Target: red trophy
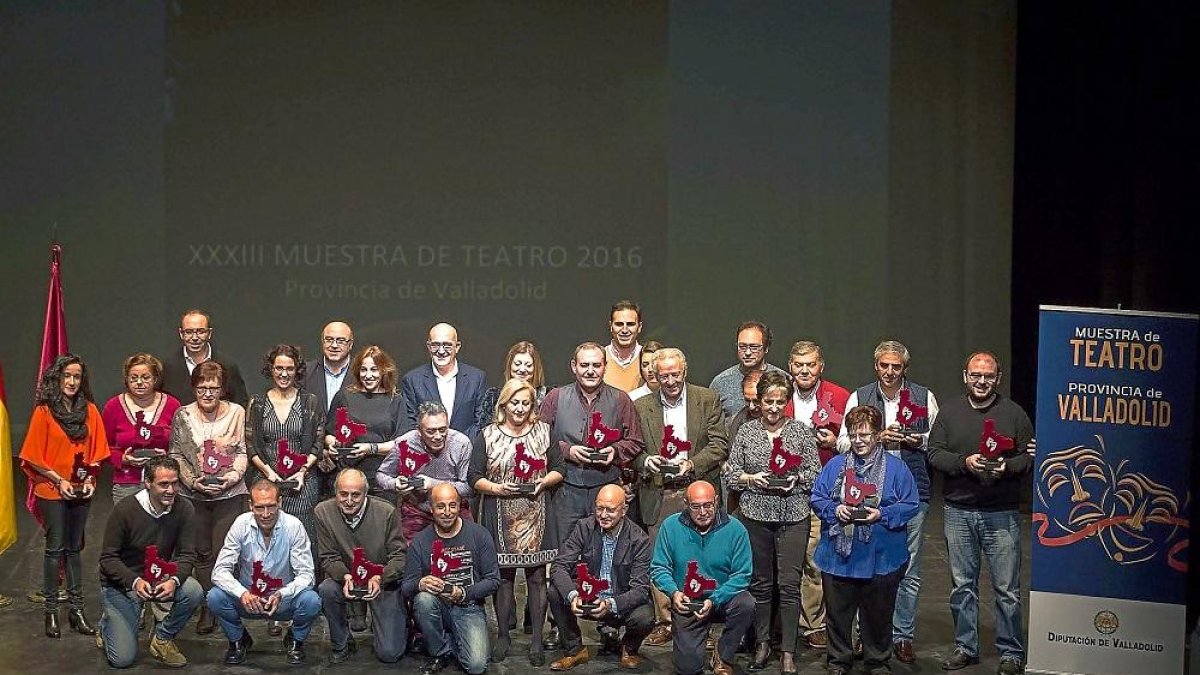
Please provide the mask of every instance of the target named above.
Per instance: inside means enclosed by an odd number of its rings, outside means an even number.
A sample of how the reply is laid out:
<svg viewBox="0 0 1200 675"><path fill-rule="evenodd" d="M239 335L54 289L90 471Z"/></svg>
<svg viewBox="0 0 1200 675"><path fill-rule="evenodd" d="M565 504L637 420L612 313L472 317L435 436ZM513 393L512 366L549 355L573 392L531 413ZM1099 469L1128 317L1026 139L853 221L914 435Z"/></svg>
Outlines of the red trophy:
<svg viewBox="0 0 1200 675"><path fill-rule="evenodd" d="M833 393L827 390L819 400L817 406L812 415L811 422L814 429L826 428L836 435L839 431L843 418L843 412L836 407L833 403Z"/></svg>
<svg viewBox="0 0 1200 675"><path fill-rule="evenodd" d="M598 598L601 593L609 589L610 585L607 580L591 576L586 563L577 563L575 581L579 597L582 602L581 608L585 616L591 615L599 606Z"/></svg>
<svg viewBox="0 0 1200 675"><path fill-rule="evenodd" d="M177 573L178 567L177 563L164 560L158 557L158 549L156 545L148 545L145 550L145 559L142 577L151 587L155 588Z"/></svg>
<svg viewBox="0 0 1200 675"><path fill-rule="evenodd" d="M528 453L524 442L518 442L515 447L514 466L514 476L522 482L517 484L518 494L531 495L536 491L539 472L546 468L547 464L546 459L538 458Z"/></svg>
<svg viewBox="0 0 1200 675"><path fill-rule="evenodd" d="M443 541L439 538L435 537L431 549L431 562L430 571L431 575L440 579L446 579L448 574L457 570L461 567L462 561L458 558L445 551Z"/></svg>
<svg viewBox="0 0 1200 675"><path fill-rule="evenodd" d="M350 416L346 407L340 406L335 413L335 422L333 434L338 444L333 448L338 454L340 458L344 458L356 449L352 445L353 440L366 433L367 427Z"/></svg>
<svg viewBox="0 0 1200 675"><path fill-rule="evenodd" d="M263 561L254 561L253 568L250 592L259 597L265 599L283 587L283 580L272 576L263 571Z"/></svg>
<svg viewBox="0 0 1200 675"><path fill-rule="evenodd" d="M422 489L424 485L424 480L415 474L431 461L431 457L427 453L415 450L410 447L407 441L401 439L397 446L398 459L397 464L397 474L399 479L403 479L409 489Z"/></svg>
<svg viewBox="0 0 1200 675"><path fill-rule="evenodd" d="M84 454L81 452L75 454L70 475L68 481L77 493L81 491L84 484L90 479L95 479L99 471L99 467L95 465L89 465L84 462Z"/></svg>
<svg viewBox="0 0 1200 675"><path fill-rule="evenodd" d="M995 428L995 421L991 418L985 418L979 445L979 453L983 458L981 463L988 472L987 476L991 477L991 472L999 468L1002 456L1005 452L1014 449L1014 439L999 433Z"/></svg>
<svg viewBox="0 0 1200 675"><path fill-rule="evenodd" d="M155 448L167 445L165 439L161 439L161 434L156 434L154 429L146 420L145 411L136 411L135 416L135 433L136 439L132 446L131 456L135 458L149 458L159 454Z"/></svg>
<svg viewBox="0 0 1200 675"><path fill-rule="evenodd" d="M910 390L902 389L899 395L899 401L897 410L896 423L899 427L898 432L906 436L918 433L914 428L920 421L928 419L928 407L919 405L912 401ZM888 449L894 451L899 449L899 443L894 442L889 444Z"/></svg>
<svg viewBox="0 0 1200 675"><path fill-rule="evenodd" d="M369 593L367 586L370 579L375 576L382 576L384 569L384 565L374 563L366 558L364 547L354 547L353 552L353 559L350 567L351 581L352 586L349 593L351 597L361 600Z"/></svg>
<svg viewBox="0 0 1200 675"><path fill-rule="evenodd" d="M698 560L690 560L688 564L682 590L683 594L689 599L683 604L687 610L693 613L700 611L703 607L705 596L717 587L716 581L706 577L699 572Z"/></svg>
<svg viewBox="0 0 1200 675"><path fill-rule="evenodd" d="M600 451L622 439L622 431L604 425L602 421L602 413L597 411L592 413L586 444L592 451L584 453L590 461L596 462L603 461L609 455L605 452Z"/></svg>
<svg viewBox="0 0 1200 675"><path fill-rule="evenodd" d="M867 507L877 508L879 501L875 485L859 480L851 462L847 460L844 474L843 503L851 509L851 521L859 523L864 522L868 517Z"/></svg>
<svg viewBox="0 0 1200 675"><path fill-rule="evenodd" d="M204 476L199 480L203 485L221 485L224 481L223 475L233 466L234 457L217 450L214 440L204 440L201 458L201 469Z"/></svg>
<svg viewBox="0 0 1200 675"><path fill-rule="evenodd" d="M276 472L281 477L280 488L295 491L299 490L300 486L299 480L292 477L306 465L308 455L295 453L290 451L287 439L280 439L277 444L278 454L276 465Z"/></svg>
<svg viewBox="0 0 1200 675"><path fill-rule="evenodd" d="M803 463L803 458L799 455L784 450L782 437L777 436L773 440L772 452L769 458L769 472L773 475L767 478L767 487L780 489L788 487L795 473L792 469L799 469Z"/></svg>
<svg viewBox="0 0 1200 675"><path fill-rule="evenodd" d="M674 425L665 425L663 429L663 435L660 447L659 454L666 461L660 464L660 472L665 476L677 476L680 472L680 455L689 452L692 446L691 442L674 436Z"/></svg>

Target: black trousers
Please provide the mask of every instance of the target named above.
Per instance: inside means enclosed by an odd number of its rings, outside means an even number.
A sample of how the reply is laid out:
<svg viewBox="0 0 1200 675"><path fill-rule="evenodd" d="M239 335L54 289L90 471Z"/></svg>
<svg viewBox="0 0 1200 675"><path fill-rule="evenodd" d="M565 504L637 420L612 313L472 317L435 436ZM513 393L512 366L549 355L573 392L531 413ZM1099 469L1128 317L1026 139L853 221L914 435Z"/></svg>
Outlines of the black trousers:
<svg viewBox="0 0 1200 675"><path fill-rule="evenodd" d="M723 662L732 663L742 639L753 623L755 615L755 602L749 591L741 591L722 607L715 607L707 617L700 619L691 614L673 616L673 656L676 672L682 675L697 675L704 670L706 651L705 645L711 623L723 622L725 627L717 645L717 652Z"/></svg>
<svg viewBox="0 0 1200 675"><path fill-rule="evenodd" d="M853 668L853 623L857 613L864 652L864 669L868 672L874 669L887 666L892 652L892 622L898 587L905 574L907 566L902 566L897 570L885 575L876 575L869 579L858 579L822 573L822 584L826 610L826 624L828 636L827 663L832 667L840 667L848 671Z"/></svg>
<svg viewBox="0 0 1200 675"><path fill-rule="evenodd" d="M752 548L753 573L749 589L756 606L755 630L756 640L762 642L769 641L773 602L777 596L782 635L781 650L795 652L800 608L800 583L802 576L803 553L806 549L810 526L809 517L801 521L793 523L756 521L744 517L742 521L748 532Z"/></svg>
<svg viewBox="0 0 1200 675"><path fill-rule="evenodd" d="M642 643L652 630L655 623L654 614L649 603L644 603L632 609L618 607L620 614L616 616L609 614L596 623L600 625L607 625L614 628L625 627L625 632L622 638L622 646L631 653L637 653ZM573 654L583 647L579 619L570 609L570 603L559 592L555 586L551 583L549 598L551 612L559 628L563 654Z"/></svg>
<svg viewBox="0 0 1200 675"><path fill-rule="evenodd" d="M61 500L37 499L38 508L44 519L45 543L43 566L43 591L46 597L44 608L46 612L56 612L58 604L58 583L60 564L65 568L65 580L71 608L77 610L83 610L82 573L80 556L91 499Z"/></svg>

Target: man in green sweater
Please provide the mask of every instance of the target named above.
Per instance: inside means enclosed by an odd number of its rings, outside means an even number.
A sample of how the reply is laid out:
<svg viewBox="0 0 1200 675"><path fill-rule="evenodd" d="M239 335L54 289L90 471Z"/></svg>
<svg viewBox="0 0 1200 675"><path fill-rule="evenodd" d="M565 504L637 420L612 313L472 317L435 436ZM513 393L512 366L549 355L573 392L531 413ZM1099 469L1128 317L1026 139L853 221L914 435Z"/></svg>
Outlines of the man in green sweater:
<svg viewBox="0 0 1200 675"><path fill-rule="evenodd" d="M650 568L652 582L670 599L673 613L673 655L675 671L682 675L698 675L704 668L704 647L711 621L724 621L725 627L712 658L713 675L733 675L732 664L741 640L754 621L755 607L753 598L748 591L752 570L751 548L746 528L719 507L715 488L707 481L695 481L688 486L684 510L665 519L659 527ZM700 608L694 611L688 607L689 600L702 600Z"/></svg>

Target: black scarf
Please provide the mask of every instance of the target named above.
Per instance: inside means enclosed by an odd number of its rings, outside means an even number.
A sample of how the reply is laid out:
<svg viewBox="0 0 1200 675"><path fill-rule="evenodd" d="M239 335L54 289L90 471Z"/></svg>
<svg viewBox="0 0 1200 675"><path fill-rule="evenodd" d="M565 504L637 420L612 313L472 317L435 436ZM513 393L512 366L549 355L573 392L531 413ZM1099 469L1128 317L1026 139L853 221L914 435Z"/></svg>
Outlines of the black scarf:
<svg viewBox="0 0 1200 675"><path fill-rule="evenodd" d="M87 424L88 416L88 399L81 394L77 394L72 401L63 395L53 402L48 404L48 408L56 421L71 441L78 442L87 438L89 431Z"/></svg>

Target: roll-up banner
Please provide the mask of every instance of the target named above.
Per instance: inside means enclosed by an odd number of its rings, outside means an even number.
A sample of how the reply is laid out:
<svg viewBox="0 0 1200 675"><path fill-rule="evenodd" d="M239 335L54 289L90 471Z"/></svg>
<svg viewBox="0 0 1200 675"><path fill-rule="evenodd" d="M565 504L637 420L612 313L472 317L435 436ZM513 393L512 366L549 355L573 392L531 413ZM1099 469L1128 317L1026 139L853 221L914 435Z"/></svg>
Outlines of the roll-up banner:
<svg viewBox="0 0 1200 675"><path fill-rule="evenodd" d="M1182 673L1184 659L1185 601L1188 558L1189 468L1192 448L1198 316L1051 306L1040 307L1035 466L1032 513L1033 528L1028 672L1096 675Z"/></svg>

